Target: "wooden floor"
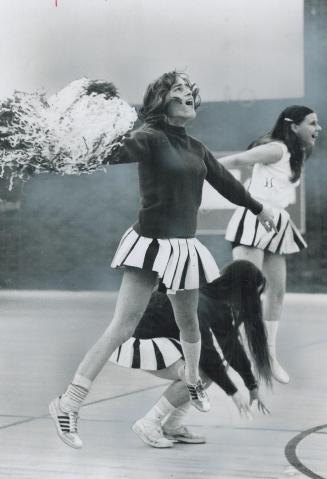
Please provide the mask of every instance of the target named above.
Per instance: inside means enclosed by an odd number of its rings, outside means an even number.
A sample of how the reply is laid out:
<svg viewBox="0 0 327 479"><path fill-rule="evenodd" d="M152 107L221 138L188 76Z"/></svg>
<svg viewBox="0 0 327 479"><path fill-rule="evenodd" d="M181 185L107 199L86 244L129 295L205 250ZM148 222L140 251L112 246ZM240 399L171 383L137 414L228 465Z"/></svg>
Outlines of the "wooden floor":
<svg viewBox="0 0 327 479"><path fill-rule="evenodd" d="M327 295L288 295L280 332L280 357L293 379L287 387L276 383L272 391L264 391L267 405L273 413L269 416L261 416L256 412L252 421L240 419L232 401L214 385L209 389L213 410L205 414L192 410L186 422L197 431L206 434L207 443L203 445L176 445L173 449L159 450L145 446L130 429L134 421L149 409L163 391L166 383L142 372L134 372L107 364L99 376L81 413L80 432L84 442L83 450L74 450L64 445L57 437L47 412L48 402L65 388L84 353L103 330L113 310L115 293L29 293L1 292L0 297L0 362L1 384L0 409L0 479L137 479L141 478L164 479L239 479L327 478ZM234 380L242 387L237 375Z"/></svg>

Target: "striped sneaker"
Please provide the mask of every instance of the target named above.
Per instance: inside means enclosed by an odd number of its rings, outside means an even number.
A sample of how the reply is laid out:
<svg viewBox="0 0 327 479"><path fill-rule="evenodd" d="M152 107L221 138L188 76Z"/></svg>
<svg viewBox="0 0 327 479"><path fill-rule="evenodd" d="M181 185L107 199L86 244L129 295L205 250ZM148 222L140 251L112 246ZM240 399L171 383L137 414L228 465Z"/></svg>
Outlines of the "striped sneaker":
<svg viewBox="0 0 327 479"><path fill-rule="evenodd" d="M70 447L78 449L82 447L82 441L79 436L77 430L78 412L71 412L67 413L63 411L60 407L60 396L52 400L49 406L49 412L54 422L56 429L58 435L63 442Z"/></svg>
<svg viewBox="0 0 327 479"><path fill-rule="evenodd" d="M176 429L170 429L164 426L163 427L163 433L166 438L176 442L191 444L202 444L206 442L206 438L204 436L195 433L191 431L185 426L181 426Z"/></svg>
<svg viewBox="0 0 327 479"><path fill-rule="evenodd" d="M152 447L157 448L168 448L173 447L174 443L173 441L165 437L164 437L160 423L143 418L140 418L132 427L132 429L139 438L146 444Z"/></svg>
<svg viewBox="0 0 327 479"><path fill-rule="evenodd" d="M202 412L208 412L210 409L210 401L205 389L205 386L201 379L198 380L196 384L190 384L186 382L185 375L185 366L183 366L178 370L178 374L180 378L186 386L189 392L191 404L197 409Z"/></svg>

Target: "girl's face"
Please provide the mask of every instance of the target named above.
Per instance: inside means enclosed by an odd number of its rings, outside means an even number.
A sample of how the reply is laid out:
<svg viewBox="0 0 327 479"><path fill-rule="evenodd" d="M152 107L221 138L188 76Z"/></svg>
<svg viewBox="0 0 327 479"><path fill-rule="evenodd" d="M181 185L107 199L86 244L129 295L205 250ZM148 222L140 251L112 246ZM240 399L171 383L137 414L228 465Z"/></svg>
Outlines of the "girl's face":
<svg viewBox="0 0 327 479"><path fill-rule="evenodd" d="M318 119L316 113L311 113L306 116L302 122L298 125L294 123L292 124L292 128L294 132L299 138L302 144L306 148L311 148L314 146L319 133L322 129L318 122Z"/></svg>
<svg viewBox="0 0 327 479"><path fill-rule="evenodd" d="M166 101L167 107L166 112L168 117L168 121L171 125L180 126L185 126L186 123L192 120L196 117L196 112L194 106L194 100L192 94L191 88L187 81L181 77L177 77L175 84L171 88L166 97Z"/></svg>

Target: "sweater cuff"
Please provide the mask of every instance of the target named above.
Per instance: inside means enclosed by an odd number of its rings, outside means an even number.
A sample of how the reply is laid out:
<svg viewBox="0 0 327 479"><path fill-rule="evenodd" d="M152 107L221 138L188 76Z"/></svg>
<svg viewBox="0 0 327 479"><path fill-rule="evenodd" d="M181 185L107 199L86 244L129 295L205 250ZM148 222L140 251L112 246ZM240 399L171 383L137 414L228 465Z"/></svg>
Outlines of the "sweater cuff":
<svg viewBox="0 0 327 479"><path fill-rule="evenodd" d="M263 205L252 197L251 198L251 204L249 208L254 215L257 215L261 213L263 209Z"/></svg>

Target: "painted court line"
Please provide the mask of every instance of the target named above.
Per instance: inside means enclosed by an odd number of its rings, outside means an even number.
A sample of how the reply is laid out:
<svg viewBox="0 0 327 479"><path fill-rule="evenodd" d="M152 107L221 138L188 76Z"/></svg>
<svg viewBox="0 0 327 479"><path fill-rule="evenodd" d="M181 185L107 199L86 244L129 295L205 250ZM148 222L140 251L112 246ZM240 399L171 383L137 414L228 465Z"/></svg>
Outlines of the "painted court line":
<svg viewBox="0 0 327 479"><path fill-rule="evenodd" d="M297 451L296 450L299 443L305 438L311 434L316 433L323 429L327 428L327 424L322 425L318 426L303 431L298 434L287 443L284 450L285 456L289 463L296 469L303 474L312 479L327 479L327 478L319 475L315 473L305 466L299 459L297 455Z"/></svg>
<svg viewBox="0 0 327 479"><path fill-rule="evenodd" d="M92 405L117 399L130 396L139 393L161 388L166 387L168 383L164 383L166 384L162 384L145 388L140 389L117 395L86 403L81 407L86 407ZM45 414L38 416L16 416L4 415L0 417L23 417L23 419L1 426L0 425L0 430L8 429L8 428L37 420L42 419L49 417L49 414Z"/></svg>

